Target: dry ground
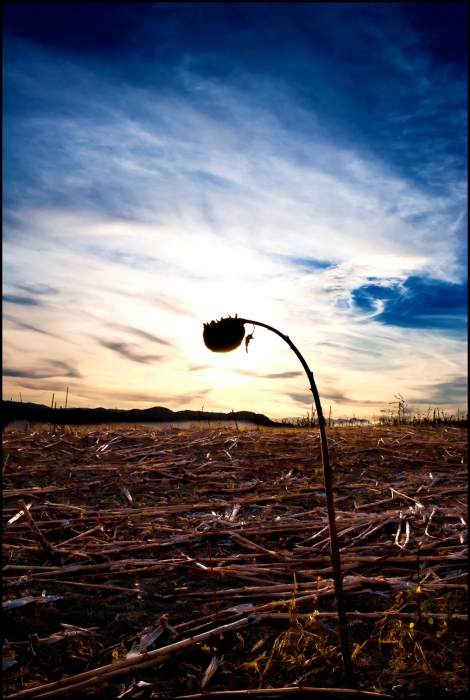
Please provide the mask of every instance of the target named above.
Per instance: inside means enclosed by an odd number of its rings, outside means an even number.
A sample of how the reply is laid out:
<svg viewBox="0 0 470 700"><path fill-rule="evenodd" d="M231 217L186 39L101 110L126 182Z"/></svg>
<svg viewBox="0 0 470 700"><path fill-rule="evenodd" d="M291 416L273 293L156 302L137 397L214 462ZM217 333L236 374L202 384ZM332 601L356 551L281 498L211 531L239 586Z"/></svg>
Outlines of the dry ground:
<svg viewBox="0 0 470 700"><path fill-rule="evenodd" d="M30 431L4 430L3 503L3 639L4 697L116 697L135 679L151 683L152 697L176 698L206 692L303 686L347 688L338 645L318 430L296 428L231 429L193 426L184 429L129 426L69 427L38 426ZM351 645L359 688L400 697L464 697L466 685L467 569L467 434L460 426L389 426L328 428ZM22 513L22 503L29 507L30 521Z"/></svg>

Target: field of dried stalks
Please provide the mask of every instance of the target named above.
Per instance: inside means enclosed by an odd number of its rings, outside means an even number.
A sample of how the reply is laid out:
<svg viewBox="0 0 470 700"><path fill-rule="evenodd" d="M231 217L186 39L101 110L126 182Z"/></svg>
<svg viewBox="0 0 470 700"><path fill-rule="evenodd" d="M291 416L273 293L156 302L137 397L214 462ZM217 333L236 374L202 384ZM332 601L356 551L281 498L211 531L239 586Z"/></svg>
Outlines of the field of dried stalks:
<svg viewBox="0 0 470 700"><path fill-rule="evenodd" d="M250 697L274 698L302 694L296 689L347 688L338 643L318 429L198 427L154 429L134 426L70 427L37 426L29 432L8 427L3 434L3 693L5 698L118 697L134 680L147 682L142 697L247 697L247 689ZM328 429L351 647L359 692L333 693L328 697L375 697L364 693L381 693L394 698L466 697L467 559L467 433L462 427L442 426L347 427Z"/></svg>

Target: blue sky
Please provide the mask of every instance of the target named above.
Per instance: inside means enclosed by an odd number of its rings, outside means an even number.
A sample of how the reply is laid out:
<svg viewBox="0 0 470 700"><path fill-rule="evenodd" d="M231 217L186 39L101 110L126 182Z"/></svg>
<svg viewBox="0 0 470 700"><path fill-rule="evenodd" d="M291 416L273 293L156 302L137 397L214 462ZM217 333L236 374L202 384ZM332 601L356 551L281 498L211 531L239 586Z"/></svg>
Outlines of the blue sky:
<svg viewBox="0 0 470 700"><path fill-rule="evenodd" d="M272 325L293 338L315 374L324 407L335 415L377 415L400 392L413 407L467 408L467 4L463 3L3 3L3 294L4 328L3 397L45 403L69 390L69 406L154 407L258 411L274 417L305 414L311 402L308 384L287 345L259 327L248 354L212 355L202 344L202 322L234 313Z"/></svg>

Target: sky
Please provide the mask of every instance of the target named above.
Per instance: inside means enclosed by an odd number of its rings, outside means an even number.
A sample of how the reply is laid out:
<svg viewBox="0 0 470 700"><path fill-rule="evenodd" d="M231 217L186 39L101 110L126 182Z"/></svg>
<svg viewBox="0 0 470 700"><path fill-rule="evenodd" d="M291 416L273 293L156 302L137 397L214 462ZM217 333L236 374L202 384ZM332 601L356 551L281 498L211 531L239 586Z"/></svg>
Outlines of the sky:
<svg viewBox="0 0 470 700"><path fill-rule="evenodd" d="M467 3L294 3L89 3L3 2L3 398L51 405L51 400L74 407L202 409L216 411L251 410L276 418L307 415L312 399L306 375L294 354L279 336L257 326L250 347L225 354L211 353L202 342L203 323L234 314L271 325L292 339L313 372L324 409L334 417L373 417L391 409L399 393L412 409L467 410Z"/></svg>

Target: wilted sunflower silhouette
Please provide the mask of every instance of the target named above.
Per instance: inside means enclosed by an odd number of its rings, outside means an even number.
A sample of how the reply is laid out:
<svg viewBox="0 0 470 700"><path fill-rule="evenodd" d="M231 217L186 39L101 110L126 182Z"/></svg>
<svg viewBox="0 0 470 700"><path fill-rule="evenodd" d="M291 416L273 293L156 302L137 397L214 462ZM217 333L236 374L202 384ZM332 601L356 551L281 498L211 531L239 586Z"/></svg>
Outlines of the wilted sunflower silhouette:
<svg viewBox="0 0 470 700"><path fill-rule="evenodd" d="M245 321L236 316L233 318L229 316L227 318L223 318L219 321L213 321L204 324L203 339L207 348L214 352L229 352L234 350L240 346L245 335Z"/></svg>
<svg viewBox="0 0 470 700"><path fill-rule="evenodd" d="M337 607L340 638L345 670L349 686L353 688L357 687L353 672L351 656L348 639L346 610L343 593L341 565L335 515L332 481L332 474L329 457L325 426L325 422L318 392L313 375L305 360L290 338L271 326L260 322L240 318L236 315L224 318L204 324L203 337L206 347L213 352L229 352L239 347L245 336L245 323L263 327L275 333L285 341L298 357L308 377L316 408L319 423L323 468L330 536L330 550ZM248 344L253 338L253 332L245 338L246 351L248 352Z"/></svg>

